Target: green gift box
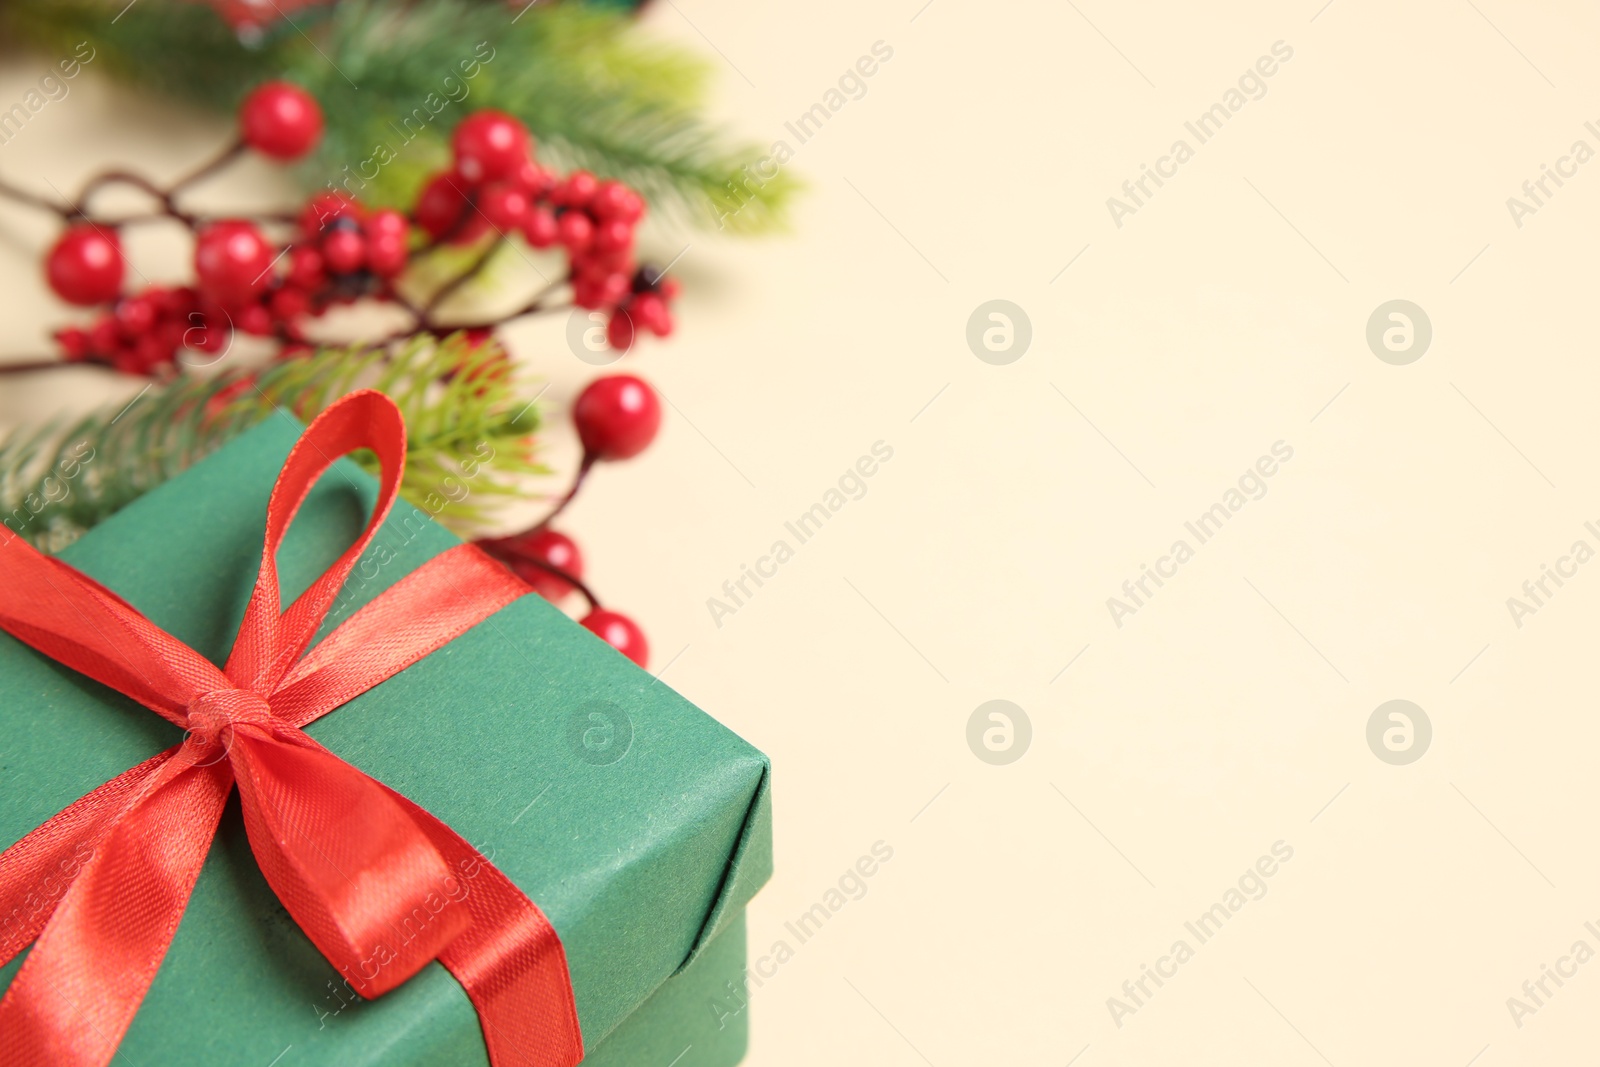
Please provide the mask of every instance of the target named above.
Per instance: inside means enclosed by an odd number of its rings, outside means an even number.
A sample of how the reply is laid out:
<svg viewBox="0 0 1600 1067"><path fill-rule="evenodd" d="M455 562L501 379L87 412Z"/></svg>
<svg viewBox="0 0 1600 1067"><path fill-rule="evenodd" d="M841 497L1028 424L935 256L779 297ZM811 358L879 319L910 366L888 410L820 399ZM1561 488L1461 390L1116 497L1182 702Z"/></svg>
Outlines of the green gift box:
<svg viewBox="0 0 1600 1067"><path fill-rule="evenodd" d="M307 727L317 742L439 817L488 857L545 912L565 945L589 1066L726 1067L743 1058L748 1013L727 1009L744 985L744 906L771 874L770 768L763 755L537 596L528 594L401 673ZM356 996L287 915L255 865L234 796L165 960L119 1050L126 1062L341 1067L487 1063L478 1019L462 988L437 962L391 993L369 1002ZM227 658L260 561L267 495L301 427L285 418L262 425L111 517L60 555L119 594L159 626L220 665ZM0 633L0 837L8 846L89 790L182 739L178 729L141 706ZM310 492L278 557L286 603L314 580L358 535L377 493L373 479L345 459ZM413 506L399 502L352 574L323 632L458 540ZM22 958L0 970L0 983L9 983Z"/></svg>

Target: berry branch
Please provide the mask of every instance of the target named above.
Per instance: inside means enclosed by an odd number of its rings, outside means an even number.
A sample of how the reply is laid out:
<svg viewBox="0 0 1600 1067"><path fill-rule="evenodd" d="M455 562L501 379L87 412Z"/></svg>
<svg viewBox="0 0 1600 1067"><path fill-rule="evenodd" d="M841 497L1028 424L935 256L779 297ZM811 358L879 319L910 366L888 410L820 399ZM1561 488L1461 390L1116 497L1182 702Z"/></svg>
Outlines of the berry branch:
<svg viewBox="0 0 1600 1067"><path fill-rule="evenodd" d="M495 108L521 119L540 141L541 155L569 170L580 167L623 180L650 200L652 213L727 232L753 233L781 228L800 186L791 166L769 171L771 144L736 138L706 113L705 96L715 65L626 16L624 3L537 3L520 0L342 0L307 4L307 0L140 0L124 13L129 0L5 0L0 5L0 42L36 50L51 61L74 53L98 74L227 115L252 88L270 77L286 78L310 90L326 111L327 134L296 175L310 192L351 162L368 159L378 143L412 143L404 159L364 172L358 195L376 205L397 206L410 199L424 161L432 157L462 106ZM423 103L431 90L451 102L415 137L390 127ZM472 91L462 102L441 94L462 84Z"/></svg>
<svg viewBox="0 0 1600 1067"><path fill-rule="evenodd" d="M578 395L571 414L584 450L571 487L543 518L526 530L510 536L478 540L477 545L504 563L548 599L556 600L577 589L591 608L580 622L643 666L648 658L648 644L642 631L626 616L603 608L591 590L580 582L584 561L573 539L551 528L550 524L573 500L593 467L602 462L622 461L640 453L652 442L659 428L662 414L658 396L649 385L633 375L611 375L595 379Z"/></svg>
<svg viewBox="0 0 1600 1067"><path fill-rule="evenodd" d="M89 326L69 326L55 333L61 361L104 365L125 373L164 378L176 373L184 349L216 356L227 351L235 331L277 340L284 358L311 351L306 327L333 307L368 299L404 309L411 322L386 340L395 342L420 332L489 331L512 319L574 306L609 313L607 336L618 349L632 347L635 320L660 337L673 330L668 304L677 284L633 260L634 233L646 210L642 198L627 186L580 171L561 177L536 163L531 138L519 121L489 109L467 115L453 133L454 165L425 183L409 212L368 208L340 190L315 193L299 212L203 218L182 206L180 195L253 150L277 162L291 162L307 156L323 134L323 114L315 99L295 85L271 81L246 96L239 113L240 137L219 154L165 186L131 171L114 168L90 178L73 202L61 204L0 180L0 197L57 214L68 224L44 261L53 292L69 303L102 310ZM552 304L542 292L506 317L466 324L441 323L435 314L447 299L480 276L501 244L515 238L535 249L561 248L569 263L560 285L571 286L571 305ZM184 225L193 235L195 284L127 293L119 228L161 219ZM425 255L450 246L479 251L467 266L437 286L420 304L403 296L408 268ZM93 195L112 184L136 188L155 201L150 213L115 217L95 214ZM51 365L47 360L0 364L3 373L32 372ZM265 231L291 227L286 239L271 240Z"/></svg>
<svg viewBox="0 0 1600 1067"><path fill-rule="evenodd" d="M412 351L419 339L442 339L459 362L438 367L435 382L463 396L509 379L509 363L493 332L510 320L574 306L607 314L607 343L626 352L640 327L663 338L671 333L676 282L634 258L635 230L645 214L645 201L631 187L578 170L561 177L537 163L527 128L502 112L483 109L466 115L452 133L453 165L424 182L407 211L370 208L342 191L318 191L297 212L204 218L184 208L180 195L252 151L282 163L304 158L323 136L323 112L311 94L286 82L268 82L247 95L239 111L239 138L217 155L164 186L129 170L111 169L90 178L73 201L63 205L0 180L0 197L59 215L66 226L44 259L46 281L61 300L97 312L91 322L56 331L57 358L0 363L0 373L35 372L78 362L160 380L172 391L193 386L187 367L213 365L229 354L236 331L277 341L277 367L289 368L317 351L306 328L333 307L364 300L398 307L409 325L363 348L362 360L383 362ZM584 451L569 489L539 523L519 533L477 542L553 602L578 591L590 608L580 622L643 666L649 651L643 632L628 617L604 608L582 579L583 561L573 540L551 529L598 463L631 459L651 443L661 422L660 402L650 386L632 375L598 377L581 392L571 414ZM479 322L440 322L440 311L450 298L484 274L495 254L510 241L565 253L567 270L510 314ZM120 228L157 220L174 221L192 233L194 282L127 292ZM94 195L113 184L136 188L155 202L149 213L109 217L93 212ZM451 247L471 254L463 266L417 298L419 260ZM570 303L551 302L557 289L570 289ZM254 389L252 374L234 384Z"/></svg>

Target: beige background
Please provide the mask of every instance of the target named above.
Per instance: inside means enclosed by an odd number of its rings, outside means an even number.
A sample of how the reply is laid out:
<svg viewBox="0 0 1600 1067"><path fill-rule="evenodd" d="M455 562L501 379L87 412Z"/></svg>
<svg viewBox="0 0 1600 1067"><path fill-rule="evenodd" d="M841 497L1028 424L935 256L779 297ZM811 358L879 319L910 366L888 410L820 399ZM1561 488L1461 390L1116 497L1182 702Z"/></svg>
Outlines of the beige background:
<svg viewBox="0 0 1600 1067"><path fill-rule="evenodd" d="M777 766L778 875L751 910L756 955L880 839L895 858L755 995L753 1064L1404 1064L1563 1064L1592 1057L1600 964L1591 961L1518 1028L1505 1003L1600 921L1592 622L1600 611L1600 564L1587 565L1519 629L1505 603L1599 519L1592 305L1600 162L1587 164L1518 228L1505 203L1600 120L1592 48L1600 21L1585 5L1490 0L1118 5L976 4L961 0L768 5L666 0L648 22L718 62L718 109L736 128L799 148L789 167L811 184L789 237L751 243L658 229L650 241L686 281L678 336L631 359L672 402L660 443L638 462L600 471L565 525L583 541L596 587L646 625L666 680L771 754ZM68 188L103 157L173 173L215 145L223 131L85 79L0 153L0 174ZM1240 513L1119 630L1104 603L1281 439L1295 454ZM705 603L881 439L895 458L737 614L715 627ZM1294 56L1142 209L1114 226L1105 203L1281 39ZM1120 1029L1106 1005L1280 839L1294 859ZM34 250L49 228L5 210L3 352L29 353L60 313L35 279ZM1416 701L1433 721L1432 747L1409 767L1381 763L1364 740L1372 710L1394 697ZM1432 347L1407 367L1381 363L1363 337L1372 310L1394 297L1416 301L1433 321ZM979 703L996 697L1024 707L1035 733L1024 759L990 767L967 749L966 721ZM594 371L567 352L558 322L512 332L514 347L559 409ZM1026 309L1034 340L1016 363L989 366L966 347L968 315L994 297ZM11 421L122 389L91 373L0 384L0 418ZM803 147L785 129L880 39L894 57ZM271 199L274 176L241 172L217 196ZM0 101L20 96L38 63L9 60ZM178 246L145 250L153 273Z"/></svg>

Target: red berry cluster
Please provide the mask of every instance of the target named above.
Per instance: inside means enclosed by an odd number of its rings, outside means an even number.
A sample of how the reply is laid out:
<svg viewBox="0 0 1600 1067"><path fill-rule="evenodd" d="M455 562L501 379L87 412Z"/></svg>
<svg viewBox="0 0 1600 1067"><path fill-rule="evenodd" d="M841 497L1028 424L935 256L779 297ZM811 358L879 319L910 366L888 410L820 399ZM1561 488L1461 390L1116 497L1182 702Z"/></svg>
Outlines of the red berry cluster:
<svg viewBox="0 0 1600 1067"><path fill-rule="evenodd" d="M424 186L416 206L416 223L433 238L455 244L471 244L492 231L502 236L517 234L536 250L559 245L569 256L574 304L584 309L610 311L607 335L613 347L626 351L635 339L634 322L661 337L669 336L673 325L668 302L676 296L677 284L633 260L635 229L646 213L643 199L626 185L579 170L561 179L535 162L532 141L524 127L510 116L488 109L470 115L457 127L452 140L453 168L434 175Z"/></svg>
<svg viewBox="0 0 1600 1067"><path fill-rule="evenodd" d="M535 162L531 135L514 117L484 109L466 116L453 133L454 166L424 183L410 216L392 209L372 210L340 192L315 193L296 217L293 231L276 239L269 235L282 218L200 220L177 209L173 199L181 184L165 191L134 181L161 199L164 212L194 230L193 288L153 288L124 297L125 264L116 222L93 220L79 203L61 211L70 224L46 257L46 276L53 290L70 304L107 308L90 327L62 329L56 336L64 359L102 363L132 374L157 374L173 364L184 347L224 351L232 331L279 339L287 356L305 350L305 325L334 306L366 298L399 303L414 315L414 332L448 333L459 327L491 328L498 323L451 324L434 321L433 308L473 272L448 282L421 308L402 296L400 280L412 262L441 245L477 244L516 236L535 248L560 247L568 256L573 305L611 312L608 336L618 349L630 349L638 326L665 338L673 329L669 302L676 296L677 284L633 259L635 228L646 212L642 198L626 185L578 171L561 178ZM323 115L315 99L297 86L272 81L253 90L239 108L240 144L279 162L299 159L315 147L323 133ZM518 315L546 309L537 299Z"/></svg>
<svg viewBox="0 0 1600 1067"><path fill-rule="evenodd" d="M536 249L559 247L568 257L573 306L609 312L607 339L619 350L631 349L639 328L665 338L674 328L669 303L677 296L677 283L634 259L635 232L646 206L635 190L580 170L561 178L536 162L529 132L512 117L491 110L469 114L453 132L453 167L424 183L411 213L370 208L338 192L317 193L295 217L200 219L177 206L178 193L249 147L274 160L292 161L313 150L323 131L323 116L314 98L295 86L275 81L253 91L240 107L240 142L212 163L165 189L118 170L92 182L78 202L59 207L0 183L0 193L57 210L68 224L44 261L48 283L64 301L102 310L88 327L68 327L55 335L66 361L101 363L131 374L152 375L169 371L183 349L225 353L235 330L280 340L286 357L309 349L303 327L333 306L367 298L395 303L413 315L412 327L396 335L464 333L470 342L482 343L504 319L483 323L438 322L433 313L444 298L482 269L497 242L514 235ZM544 520L525 532L478 543L553 602L579 591L589 605L582 624L643 666L649 646L641 629L626 616L603 608L582 580L583 558L575 542L549 525L574 497L594 464L633 458L654 440L663 414L657 393L637 377L618 375L593 380L577 398L571 415L584 452L572 485ZM123 292L126 269L118 226L164 217L181 222L194 233L193 284ZM440 246L483 244L475 263L441 285L419 306L402 293L407 268ZM97 220L85 206L90 191L107 182L131 183L160 201L155 215ZM479 375L509 373L508 364L498 362L473 369ZM510 318L548 309L542 294Z"/></svg>
<svg viewBox="0 0 1600 1067"><path fill-rule="evenodd" d="M102 362L124 373L150 375L171 363L182 348L215 355L225 351L232 331L194 288L150 286L137 294L117 299L111 308L99 315L88 329L69 327L56 334L66 360Z"/></svg>
<svg viewBox="0 0 1600 1067"><path fill-rule="evenodd" d="M580 622L643 667L648 661L648 642L642 630L626 615L603 608L581 580L585 561L576 543L568 536L550 528L550 524L575 495L586 473L596 462L624 460L640 453L652 442L660 426L661 408L658 396L647 383L631 375L598 377L580 393L571 412L584 452L573 488L547 516L529 530L509 536L479 540L479 546L501 561L549 601L558 602L577 590L590 605Z"/></svg>
<svg viewBox="0 0 1600 1067"><path fill-rule="evenodd" d="M650 265L640 266L632 279L628 294L613 310L608 320L606 334L608 343L616 350L626 352L631 348L636 338L636 325L664 338L672 333L673 325L669 302L677 296L679 289L676 279L664 277Z"/></svg>
<svg viewBox="0 0 1600 1067"><path fill-rule="evenodd" d="M411 224L403 214L391 209L372 210L342 194L318 193L300 214L297 237L288 249L287 270L275 280L264 303L280 335L299 340L298 320L323 314L330 306L352 303L364 297L382 297L409 263Z"/></svg>

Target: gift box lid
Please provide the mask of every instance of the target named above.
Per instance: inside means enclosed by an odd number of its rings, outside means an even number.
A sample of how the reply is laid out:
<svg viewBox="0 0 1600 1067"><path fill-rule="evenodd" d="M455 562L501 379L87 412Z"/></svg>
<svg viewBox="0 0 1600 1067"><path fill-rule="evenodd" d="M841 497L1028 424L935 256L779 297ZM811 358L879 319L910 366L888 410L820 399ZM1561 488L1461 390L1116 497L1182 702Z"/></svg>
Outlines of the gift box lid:
<svg viewBox="0 0 1600 1067"><path fill-rule="evenodd" d="M406 670L309 726L308 733L351 763L430 810L481 850L545 911L565 945L586 1046L594 1047L735 917L771 872L769 764L763 755L536 595L527 595ZM435 962L398 990L370 1002L355 998L271 894L250 851L233 799L172 946L120 1049L130 1062L278 1063L278 1067L486 1062L476 1015L460 986ZM227 657L259 563L266 502L279 468L302 427L286 417L266 422L111 517L62 553L62 558L119 593L159 625L220 665ZM9 845L90 789L181 739L178 729L128 699L0 635L0 840ZM286 604L356 538L377 492L373 480L345 459L307 497L279 557ZM417 508L399 502L349 580L327 629L457 539ZM41 901L63 889L43 885ZM0 971L8 983L20 960Z"/></svg>

